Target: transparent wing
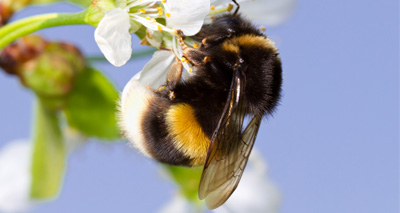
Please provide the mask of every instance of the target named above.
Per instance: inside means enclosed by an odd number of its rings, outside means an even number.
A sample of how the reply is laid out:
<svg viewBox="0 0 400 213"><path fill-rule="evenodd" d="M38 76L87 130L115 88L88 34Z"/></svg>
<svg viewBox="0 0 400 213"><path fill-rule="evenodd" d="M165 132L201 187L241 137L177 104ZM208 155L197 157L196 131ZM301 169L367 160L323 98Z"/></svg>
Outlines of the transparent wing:
<svg viewBox="0 0 400 213"><path fill-rule="evenodd" d="M243 91L244 82L240 75L239 71L236 70L232 83L226 106L216 129L212 137L201 179L199 189L199 199L205 199L208 208L213 209L218 207L224 203L230 196L236 188L240 180L246 165L256 137L262 117L257 115L253 117L243 132L242 129L245 115Z"/></svg>

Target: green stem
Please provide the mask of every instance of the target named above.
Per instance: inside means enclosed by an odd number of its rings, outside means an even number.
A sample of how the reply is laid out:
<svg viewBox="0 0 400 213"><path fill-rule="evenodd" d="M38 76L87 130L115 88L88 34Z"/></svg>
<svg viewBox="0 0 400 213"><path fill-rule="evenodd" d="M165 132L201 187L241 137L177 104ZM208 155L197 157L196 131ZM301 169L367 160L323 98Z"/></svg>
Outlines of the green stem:
<svg viewBox="0 0 400 213"><path fill-rule="evenodd" d="M6 46L20 37L24 36L39 30L51 27L66 25L86 24L85 19L87 11L86 10L78 13L58 13L44 14L26 18L9 24L5 26L0 28L0 50Z"/></svg>

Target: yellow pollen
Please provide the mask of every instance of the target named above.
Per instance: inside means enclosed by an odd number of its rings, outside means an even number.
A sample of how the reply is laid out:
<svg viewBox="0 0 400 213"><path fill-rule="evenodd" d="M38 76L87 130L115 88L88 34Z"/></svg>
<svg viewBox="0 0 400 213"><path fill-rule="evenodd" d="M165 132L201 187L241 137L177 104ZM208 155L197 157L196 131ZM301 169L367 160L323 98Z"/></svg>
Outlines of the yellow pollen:
<svg viewBox="0 0 400 213"><path fill-rule="evenodd" d="M176 35L178 34L177 30L174 28L172 28L173 34Z"/></svg>
<svg viewBox="0 0 400 213"><path fill-rule="evenodd" d="M162 7L157 7L158 12L159 11L162 11Z"/></svg>
<svg viewBox="0 0 400 213"><path fill-rule="evenodd" d="M209 62L210 62L211 58L212 57L207 56L206 57L205 56L203 60L204 64L205 64Z"/></svg>
<svg viewBox="0 0 400 213"><path fill-rule="evenodd" d="M161 12L160 10L158 13L158 16L162 16L163 14L162 10Z"/></svg>
<svg viewBox="0 0 400 213"><path fill-rule="evenodd" d="M211 16L210 19L214 19L214 16Z"/></svg>
<svg viewBox="0 0 400 213"><path fill-rule="evenodd" d="M170 17L171 14L170 13L166 13L166 16L169 17Z"/></svg>
<svg viewBox="0 0 400 213"><path fill-rule="evenodd" d="M188 60L184 57L182 57L181 60L181 62L186 63L187 61Z"/></svg>
<svg viewBox="0 0 400 213"><path fill-rule="evenodd" d="M165 89L166 87L167 86L163 86L159 88L158 87L158 91L161 91Z"/></svg>
<svg viewBox="0 0 400 213"><path fill-rule="evenodd" d="M267 29L263 26L261 27L260 28L261 31L265 31Z"/></svg>
<svg viewBox="0 0 400 213"><path fill-rule="evenodd" d="M146 17L147 20L151 20L151 18L150 17Z"/></svg>
<svg viewBox="0 0 400 213"><path fill-rule="evenodd" d="M216 9L215 8L215 6L213 5L209 8L212 10Z"/></svg>
<svg viewBox="0 0 400 213"><path fill-rule="evenodd" d="M142 8L141 10L140 8L140 13L146 13L146 10Z"/></svg>
<svg viewBox="0 0 400 213"><path fill-rule="evenodd" d="M191 68L189 68L188 72L191 73L193 72L193 69Z"/></svg>
<svg viewBox="0 0 400 213"><path fill-rule="evenodd" d="M162 27L159 25L157 26L159 31L162 32Z"/></svg>
<svg viewBox="0 0 400 213"><path fill-rule="evenodd" d="M193 47L197 49L198 47L199 49L199 44L196 42L194 42L193 45Z"/></svg>
<svg viewBox="0 0 400 213"><path fill-rule="evenodd" d="M162 4L163 2L165 5L166 1L167 0L162 0Z"/></svg>
<svg viewBox="0 0 400 213"><path fill-rule="evenodd" d="M233 5L231 4L229 4L227 10L229 12L233 9Z"/></svg>

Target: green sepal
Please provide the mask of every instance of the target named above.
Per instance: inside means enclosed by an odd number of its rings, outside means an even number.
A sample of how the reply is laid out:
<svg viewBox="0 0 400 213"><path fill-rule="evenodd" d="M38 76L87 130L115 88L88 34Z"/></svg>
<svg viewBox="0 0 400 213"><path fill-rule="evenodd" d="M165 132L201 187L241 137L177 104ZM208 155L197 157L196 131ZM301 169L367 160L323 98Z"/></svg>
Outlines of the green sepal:
<svg viewBox="0 0 400 213"><path fill-rule="evenodd" d="M51 198L57 195L60 190L64 174L66 159L66 151L58 121L57 114L53 111L49 109L39 100L36 103L36 116L33 142L34 142L32 167L31 168L32 175L31 190L31 197L34 199L42 199Z"/></svg>
<svg viewBox="0 0 400 213"><path fill-rule="evenodd" d="M70 94L68 101L64 109L68 125L80 131L88 136L92 136L107 139L115 139L119 137L120 130L117 125L117 103L119 96L119 94L114 86L98 71L92 68L86 68L83 72L78 75L73 89Z"/></svg>

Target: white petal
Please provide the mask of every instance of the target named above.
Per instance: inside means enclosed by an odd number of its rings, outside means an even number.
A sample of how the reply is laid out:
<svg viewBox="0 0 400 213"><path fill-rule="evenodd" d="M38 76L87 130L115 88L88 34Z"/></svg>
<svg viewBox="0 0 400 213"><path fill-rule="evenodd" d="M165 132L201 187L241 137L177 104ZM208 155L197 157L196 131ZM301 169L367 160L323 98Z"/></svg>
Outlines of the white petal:
<svg viewBox="0 0 400 213"><path fill-rule="evenodd" d="M166 204L165 204L159 212L160 213L172 213L170 212L177 213L182 213L193 212L197 212L194 205L187 200L186 198L179 194L177 194Z"/></svg>
<svg viewBox="0 0 400 213"><path fill-rule="evenodd" d="M240 12L252 21L260 24L264 24L268 26L275 26L282 23L284 21L291 15L294 9L295 5L295 0L254 0L252 1L247 1L240 3Z"/></svg>
<svg viewBox="0 0 400 213"><path fill-rule="evenodd" d="M129 32L130 26L130 21L128 13L119 8L114 8L107 12L106 13L99 23L95 31L95 40L103 54L110 63L118 67L123 65L130 59L132 51L132 47L131 36Z"/></svg>
<svg viewBox="0 0 400 213"><path fill-rule="evenodd" d="M136 74L132 79L133 79L137 80L143 84L151 87L155 89L159 88L162 85L166 83L166 77L170 67L175 61L175 57L173 53L169 51L162 50L160 51L156 51L153 55L152 59L144 66L143 70Z"/></svg>
<svg viewBox="0 0 400 213"><path fill-rule="evenodd" d="M167 25L168 27L182 30L185 35L190 36L196 34L200 30L205 18L209 12L210 8L210 0L168 0L167 3L171 16L167 18Z"/></svg>
<svg viewBox="0 0 400 213"><path fill-rule="evenodd" d="M161 46L162 40L162 32L157 31L153 31L153 30L147 28L146 38L146 39L150 44L152 46L156 48L159 48Z"/></svg>
<svg viewBox="0 0 400 213"><path fill-rule="evenodd" d="M278 189L269 179L266 172L266 166L257 150L253 150L249 160L249 164L244 173L240 183L235 191L225 204L219 208L214 211L220 213L230 212L233 213L249 212L256 213L277 213L281 202L281 197L280 193Z"/></svg>
<svg viewBox="0 0 400 213"><path fill-rule="evenodd" d="M31 175L30 171L31 157L31 145L28 141L20 140L11 142L5 146L0 151L0 212L26 212L32 205L30 198L30 193Z"/></svg>

